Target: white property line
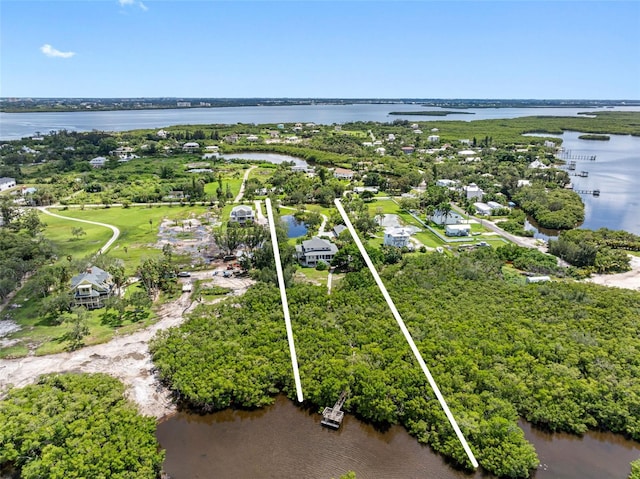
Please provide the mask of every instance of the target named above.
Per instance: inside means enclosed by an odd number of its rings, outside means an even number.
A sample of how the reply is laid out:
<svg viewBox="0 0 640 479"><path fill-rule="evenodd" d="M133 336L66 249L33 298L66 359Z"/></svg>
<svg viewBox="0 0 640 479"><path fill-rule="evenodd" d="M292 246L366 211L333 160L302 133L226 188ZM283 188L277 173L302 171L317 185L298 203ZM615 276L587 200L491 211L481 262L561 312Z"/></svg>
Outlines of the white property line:
<svg viewBox="0 0 640 479"><path fill-rule="evenodd" d="M294 341L288 304L282 267L280 260L280 255L273 214L270 199L266 197L265 202L268 219L276 269L280 291L283 310L288 340L291 358L298 401L303 403L303 396Z"/></svg>
<svg viewBox="0 0 640 479"><path fill-rule="evenodd" d="M478 467L478 463L439 389L409 332L386 288L375 268L346 213L339 199L335 199L336 206L361 253L388 305L413 353L417 360L438 400L463 447L474 468Z"/></svg>

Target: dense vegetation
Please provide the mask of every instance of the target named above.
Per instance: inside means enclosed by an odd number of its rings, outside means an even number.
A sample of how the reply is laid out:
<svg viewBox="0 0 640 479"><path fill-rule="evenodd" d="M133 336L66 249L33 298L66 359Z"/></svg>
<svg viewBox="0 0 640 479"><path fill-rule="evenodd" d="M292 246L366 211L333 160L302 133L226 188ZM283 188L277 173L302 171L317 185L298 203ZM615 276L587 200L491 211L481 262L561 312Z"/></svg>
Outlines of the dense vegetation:
<svg viewBox="0 0 640 479"><path fill-rule="evenodd" d="M577 267L582 268L588 272L605 273L614 273L630 271L630 261L626 251L640 251L640 237L629 232L609 230L605 227L595 231L591 230L572 230L562 232L557 240L549 241L549 252Z"/></svg>
<svg viewBox="0 0 640 479"><path fill-rule="evenodd" d="M0 467L15 469L23 479L38 478L152 479L159 477L162 462L164 457L155 438L155 423L153 419L140 416L133 405L124 399L124 387L119 381L103 374L82 375L76 374L42 376L37 384L11 390L0 404Z"/></svg>
<svg viewBox="0 0 640 479"><path fill-rule="evenodd" d="M551 229L569 229L574 228L584 221L584 205L579 195L573 191L561 189L548 190L541 186L522 187L513 197L514 201L527 213L532 216L541 227Z"/></svg>
<svg viewBox="0 0 640 479"><path fill-rule="evenodd" d="M381 275L484 469L504 477L526 477L538 460L516 423L520 416L548 430L581 433L591 428L602 428L640 439L640 345L638 341L640 297L637 293L581 284L518 285L501 280L501 260L489 248L454 259L435 255L415 257L384 269ZM400 422L416 437L459 464L467 465L463 452L367 271L348 274L329 298L321 287L299 286L287 288L306 402L317 407L333 403L343 389L350 392L345 408L363 419L382 424ZM200 308L184 326L161 334L151 347L160 374L184 403L200 410L260 406L271 402L273 395L282 390L293 398L294 390L278 292L271 286L259 284L232 303Z"/></svg>
<svg viewBox="0 0 640 479"><path fill-rule="evenodd" d="M610 136L606 135L590 134L584 134L586 135L581 135L577 138L587 140L608 141L610 140Z"/></svg>

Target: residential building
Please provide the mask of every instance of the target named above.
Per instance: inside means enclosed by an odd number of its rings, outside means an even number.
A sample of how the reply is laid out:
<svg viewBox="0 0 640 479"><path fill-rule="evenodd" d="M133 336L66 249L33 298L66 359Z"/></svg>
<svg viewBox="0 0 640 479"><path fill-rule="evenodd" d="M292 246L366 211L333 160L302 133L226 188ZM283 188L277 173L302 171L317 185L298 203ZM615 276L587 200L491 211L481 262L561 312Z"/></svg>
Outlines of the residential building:
<svg viewBox="0 0 640 479"><path fill-rule="evenodd" d="M254 222L255 218L255 214L253 210L250 206L240 205L233 208L230 213L230 222L241 224L241 225Z"/></svg>
<svg viewBox="0 0 640 479"><path fill-rule="evenodd" d="M347 227L346 226L342 224L339 224L334 226L333 230L332 230L335 237L338 237L343 231L347 230Z"/></svg>
<svg viewBox="0 0 640 479"><path fill-rule="evenodd" d="M476 202L473 204L476 210L476 214L478 215L485 216L490 216L492 212L492 208L487 204L482 202Z"/></svg>
<svg viewBox="0 0 640 479"><path fill-rule="evenodd" d="M334 177L340 179L346 179L350 180L353 179L355 173L353 170L337 167L339 168L335 168L334 173Z"/></svg>
<svg viewBox="0 0 640 479"><path fill-rule="evenodd" d="M428 136L427 140L432 143L436 143L440 141L440 137L437 135L432 135Z"/></svg>
<svg viewBox="0 0 640 479"><path fill-rule="evenodd" d="M531 162L528 166L528 168L533 169L548 169L549 167L539 160L537 158L535 161Z"/></svg>
<svg viewBox="0 0 640 479"><path fill-rule="evenodd" d="M478 199L479 201L483 201L482 200L484 193L482 189L478 187L475 183L471 183L468 185L463 187L467 199L479 198Z"/></svg>
<svg viewBox="0 0 640 479"><path fill-rule="evenodd" d="M16 186L16 180L13 178L7 177L3 177L1 178L0 179L0 191L4 191L11 188Z"/></svg>
<svg viewBox="0 0 640 479"><path fill-rule="evenodd" d="M440 179L436 181L436 186L444 187L448 187L447 188L456 186L458 182L456 180L444 179Z"/></svg>
<svg viewBox="0 0 640 479"><path fill-rule="evenodd" d="M199 143L195 142L186 142L182 147L183 150L188 151L192 151L200 148L200 147Z"/></svg>
<svg viewBox="0 0 640 479"><path fill-rule="evenodd" d="M104 157L98 156L100 157L96 157L89 161L89 164L94 168L100 168L104 167L107 161L108 160Z"/></svg>
<svg viewBox="0 0 640 479"><path fill-rule="evenodd" d="M386 229L384 233L384 245L397 247L401 248L410 246L410 240L411 232L408 228L398 227L392 227Z"/></svg>
<svg viewBox="0 0 640 479"><path fill-rule="evenodd" d="M406 147L402 147L401 149L404 154L412 154L415 150L416 149L412 146L404 146Z"/></svg>
<svg viewBox="0 0 640 479"><path fill-rule="evenodd" d="M492 212L505 208L507 208L505 206L497 202L493 201L490 201L486 203L492 210Z"/></svg>
<svg viewBox="0 0 640 479"><path fill-rule="evenodd" d="M544 146L550 148L555 148L556 146L554 142L549 140L545 140L544 142Z"/></svg>
<svg viewBox="0 0 640 479"><path fill-rule="evenodd" d="M471 228L469 224L458 224L454 225L445 225L445 236L469 236Z"/></svg>
<svg viewBox="0 0 640 479"><path fill-rule="evenodd" d="M191 102L189 101L177 101L176 107L191 107Z"/></svg>
<svg viewBox="0 0 640 479"><path fill-rule="evenodd" d="M75 276L71 280L71 287L74 306L84 306L90 309L95 309L104 306L104 301L113 294L113 280L111 275L107 272L95 266L90 266L87 270Z"/></svg>
<svg viewBox="0 0 640 479"><path fill-rule="evenodd" d="M445 217L444 211L440 210L436 210L433 214L427 217L431 221L437 225L455 225L459 224L463 221L463 217L455 211L450 211Z"/></svg>
<svg viewBox="0 0 640 479"><path fill-rule="evenodd" d="M301 245L296 245L296 255L299 262L304 266L309 266L314 267L321 261L330 264L338 250L335 244L317 237L313 237L312 239L303 241Z"/></svg>

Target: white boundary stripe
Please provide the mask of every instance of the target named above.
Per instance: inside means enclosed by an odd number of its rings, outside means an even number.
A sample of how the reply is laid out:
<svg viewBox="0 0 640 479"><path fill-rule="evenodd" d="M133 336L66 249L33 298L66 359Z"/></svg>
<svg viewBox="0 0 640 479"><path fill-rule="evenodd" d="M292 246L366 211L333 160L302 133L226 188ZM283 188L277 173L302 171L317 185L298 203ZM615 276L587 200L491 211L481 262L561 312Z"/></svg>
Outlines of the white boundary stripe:
<svg viewBox="0 0 640 479"><path fill-rule="evenodd" d="M280 260L280 256L273 214L270 200L268 197L265 201L273 249L275 265L278 279L285 322L292 364L298 401L303 403L303 397L296 353L293 336L288 304L282 267Z"/></svg>
<svg viewBox="0 0 640 479"><path fill-rule="evenodd" d="M385 286L375 268L346 213L339 199L335 199L335 204L361 253L389 307L413 353L427 378L429 383L464 449L474 468L478 467L478 463L439 389L420 353Z"/></svg>

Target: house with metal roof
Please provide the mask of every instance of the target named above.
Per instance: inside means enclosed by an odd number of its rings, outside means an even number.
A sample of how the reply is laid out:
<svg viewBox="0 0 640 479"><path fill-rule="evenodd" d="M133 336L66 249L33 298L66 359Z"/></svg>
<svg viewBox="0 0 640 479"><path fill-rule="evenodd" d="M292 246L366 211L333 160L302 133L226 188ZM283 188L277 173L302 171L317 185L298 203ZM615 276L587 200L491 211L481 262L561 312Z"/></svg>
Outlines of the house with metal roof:
<svg viewBox="0 0 640 479"><path fill-rule="evenodd" d="M240 205L233 208L230 213L230 221L243 225L247 223L252 223L255 219L255 214L253 210L250 206Z"/></svg>
<svg viewBox="0 0 640 479"><path fill-rule="evenodd" d="M74 276L71 280L71 287L74 306L84 306L90 309L96 309L104 306L104 300L113 294L113 280L111 275L107 272L95 266L91 266L83 272Z"/></svg>
<svg viewBox="0 0 640 479"><path fill-rule="evenodd" d="M338 250L335 244L317 237L314 237L310 240L304 240L301 245L296 245L296 255L299 262L304 266L309 266L314 267L321 261L330 264Z"/></svg>

